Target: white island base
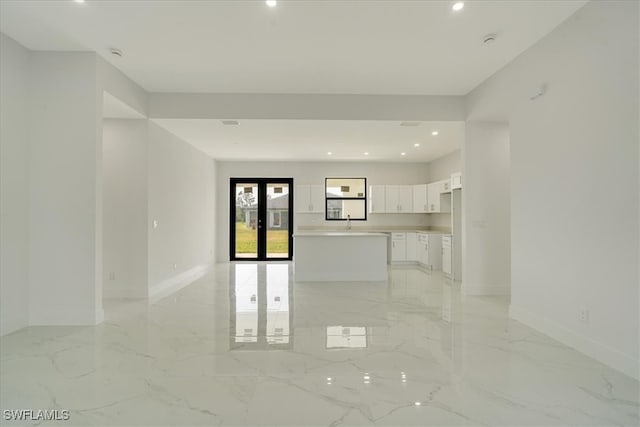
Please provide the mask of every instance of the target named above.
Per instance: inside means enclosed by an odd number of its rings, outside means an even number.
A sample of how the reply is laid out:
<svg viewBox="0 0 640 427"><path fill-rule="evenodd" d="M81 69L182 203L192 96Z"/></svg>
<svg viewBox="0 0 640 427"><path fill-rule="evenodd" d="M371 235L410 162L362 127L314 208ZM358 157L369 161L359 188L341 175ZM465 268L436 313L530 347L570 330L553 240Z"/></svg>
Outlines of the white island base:
<svg viewBox="0 0 640 427"><path fill-rule="evenodd" d="M294 234L294 275L296 281L387 281L387 243L388 235L383 233L349 232L302 232Z"/></svg>

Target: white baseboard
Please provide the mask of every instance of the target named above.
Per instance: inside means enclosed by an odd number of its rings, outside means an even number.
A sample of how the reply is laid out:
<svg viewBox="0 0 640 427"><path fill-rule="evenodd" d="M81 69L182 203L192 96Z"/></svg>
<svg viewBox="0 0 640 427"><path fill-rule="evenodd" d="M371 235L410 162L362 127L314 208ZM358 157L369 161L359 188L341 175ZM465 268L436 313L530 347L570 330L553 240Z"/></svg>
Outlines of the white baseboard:
<svg viewBox="0 0 640 427"><path fill-rule="evenodd" d="M28 326L29 325L25 322L13 321L14 322L6 321L2 321L0 324L0 336L3 336L11 333L21 329Z"/></svg>
<svg viewBox="0 0 640 427"><path fill-rule="evenodd" d="M463 280L461 283L461 289L462 295L477 296L504 295L510 295L510 284L488 284L468 283Z"/></svg>
<svg viewBox="0 0 640 427"><path fill-rule="evenodd" d="M635 379L640 379L640 375L639 371L640 361L607 345L600 343L566 328L558 323L546 318L540 317L528 310L519 306L510 305L509 313L509 317L522 323L557 340L598 361Z"/></svg>
<svg viewBox="0 0 640 427"><path fill-rule="evenodd" d="M30 312L29 319L29 326L80 326L95 325L104 322L104 312L103 308L98 310L39 310L36 312Z"/></svg>
<svg viewBox="0 0 640 427"><path fill-rule="evenodd" d="M153 303L174 293L198 279L206 274L211 267L211 264L201 264L183 272L150 286L149 291L149 303Z"/></svg>

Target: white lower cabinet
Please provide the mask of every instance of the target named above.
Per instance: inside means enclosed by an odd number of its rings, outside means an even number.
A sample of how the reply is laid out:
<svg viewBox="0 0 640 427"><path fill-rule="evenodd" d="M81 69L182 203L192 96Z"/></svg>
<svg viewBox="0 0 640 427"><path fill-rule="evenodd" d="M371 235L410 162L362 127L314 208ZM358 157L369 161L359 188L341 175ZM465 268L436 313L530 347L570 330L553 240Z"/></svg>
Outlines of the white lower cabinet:
<svg viewBox="0 0 640 427"><path fill-rule="evenodd" d="M417 233L413 232L406 232L406 260L414 262L418 260L417 257Z"/></svg>
<svg viewBox="0 0 640 427"><path fill-rule="evenodd" d="M391 262L405 261L407 260L406 239L406 233L392 233L391 240Z"/></svg>
<svg viewBox="0 0 640 427"><path fill-rule="evenodd" d="M397 263L408 262L417 263L426 268L434 270L442 270L442 235L416 232L407 232L405 233L392 233L391 238L391 263Z"/></svg>
<svg viewBox="0 0 640 427"><path fill-rule="evenodd" d="M448 275L451 276L452 272L452 236L448 235L442 235L442 272Z"/></svg>
<svg viewBox="0 0 640 427"><path fill-rule="evenodd" d="M417 259L418 263L422 266L432 270L442 270L442 260L441 247L442 243L441 235L437 234L418 233L416 245Z"/></svg>

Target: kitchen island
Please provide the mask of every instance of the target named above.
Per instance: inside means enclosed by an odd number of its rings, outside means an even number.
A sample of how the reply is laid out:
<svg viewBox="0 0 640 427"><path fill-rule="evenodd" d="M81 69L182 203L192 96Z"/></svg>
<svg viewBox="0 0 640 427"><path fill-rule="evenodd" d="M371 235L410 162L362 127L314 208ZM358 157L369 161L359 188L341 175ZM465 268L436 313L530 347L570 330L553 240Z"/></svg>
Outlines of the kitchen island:
<svg viewBox="0 0 640 427"><path fill-rule="evenodd" d="M294 275L296 281L387 281L387 250L389 234L384 233L347 231L343 232L329 231L307 231L294 233Z"/></svg>

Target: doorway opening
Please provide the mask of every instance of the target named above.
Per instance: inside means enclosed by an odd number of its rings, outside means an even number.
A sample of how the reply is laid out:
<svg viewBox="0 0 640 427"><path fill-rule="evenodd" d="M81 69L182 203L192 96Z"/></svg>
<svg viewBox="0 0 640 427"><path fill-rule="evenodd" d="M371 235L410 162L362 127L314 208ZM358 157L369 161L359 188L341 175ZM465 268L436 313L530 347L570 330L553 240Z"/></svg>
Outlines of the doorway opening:
<svg viewBox="0 0 640 427"><path fill-rule="evenodd" d="M293 178L230 178L230 261L247 260L255 261L268 260L292 260L293 240L292 236L293 226Z"/></svg>

